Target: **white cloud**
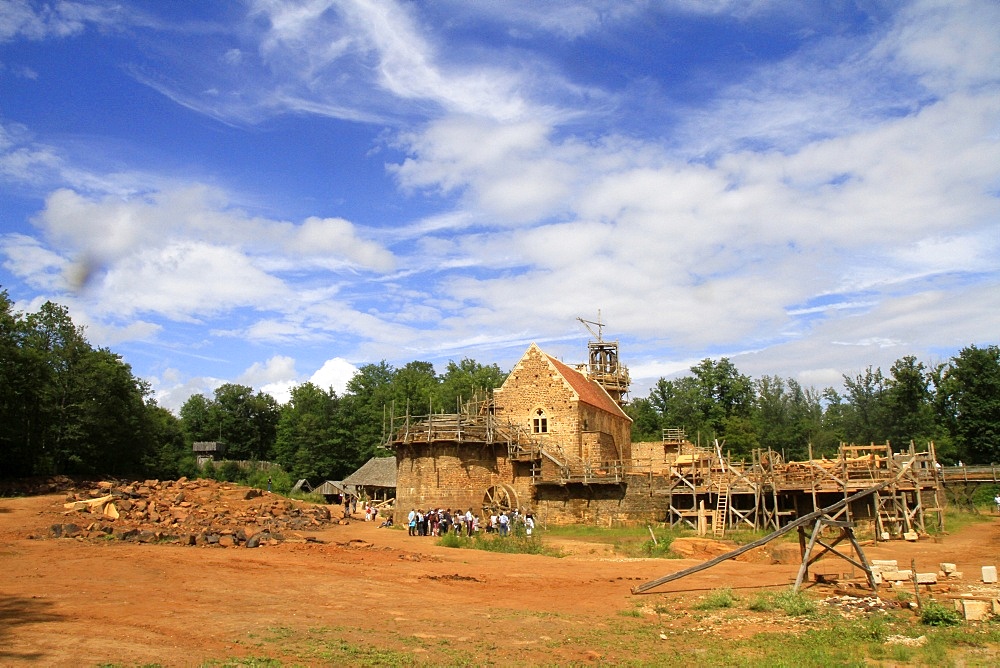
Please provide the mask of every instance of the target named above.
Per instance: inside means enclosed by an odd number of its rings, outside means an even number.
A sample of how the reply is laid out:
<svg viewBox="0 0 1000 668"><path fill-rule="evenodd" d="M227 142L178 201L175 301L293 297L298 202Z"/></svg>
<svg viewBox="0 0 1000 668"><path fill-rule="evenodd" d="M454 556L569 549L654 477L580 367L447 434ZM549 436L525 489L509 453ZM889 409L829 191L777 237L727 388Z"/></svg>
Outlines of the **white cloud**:
<svg viewBox="0 0 1000 668"><path fill-rule="evenodd" d="M281 281L256 268L247 256L234 249L187 241L156 249L140 250L112 266L92 289L101 293L102 307L116 314L154 312L181 321L190 321L195 317L246 306L265 307L288 299L290 292Z"/></svg>
<svg viewBox="0 0 1000 668"><path fill-rule="evenodd" d="M254 386L267 383L282 382L295 378L297 374L295 367L296 363L294 359L285 355L275 355L263 363L256 362L239 376L237 382Z"/></svg>
<svg viewBox="0 0 1000 668"><path fill-rule="evenodd" d="M235 382L257 388L261 391L272 396L280 404L286 404L291 399L291 391L297 384L296 361L291 357L283 355L275 355L263 363L256 362L239 376Z"/></svg>
<svg viewBox="0 0 1000 668"><path fill-rule="evenodd" d="M346 393L347 384L354 376L358 370L356 366L341 357L335 357L325 361L322 366L309 378L309 382L324 390L331 389L341 396Z"/></svg>
<svg viewBox="0 0 1000 668"><path fill-rule="evenodd" d="M0 42L11 40L16 37L38 40L49 37L67 37L82 32L88 24L109 24L114 22L117 9L112 6L107 7L92 3L82 3L63 0L56 3L32 3L27 0L3 0L0 4Z"/></svg>
<svg viewBox="0 0 1000 668"><path fill-rule="evenodd" d="M978 2L943 0L922 0L903 7L895 29L886 41L885 48L900 63L919 76L923 84L937 93L948 93L1000 82L1000 42L997 38L997 31L1000 26L1000 7L994 2Z"/></svg>

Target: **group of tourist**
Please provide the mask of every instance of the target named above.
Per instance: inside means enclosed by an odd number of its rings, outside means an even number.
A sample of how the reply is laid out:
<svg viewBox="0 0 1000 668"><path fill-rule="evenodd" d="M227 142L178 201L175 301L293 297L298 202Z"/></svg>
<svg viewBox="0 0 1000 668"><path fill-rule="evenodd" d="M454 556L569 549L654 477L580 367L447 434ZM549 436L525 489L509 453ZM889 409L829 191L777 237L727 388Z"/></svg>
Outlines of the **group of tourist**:
<svg viewBox="0 0 1000 668"><path fill-rule="evenodd" d="M346 519L355 515L357 511L357 504L358 500L356 496L344 494L342 495L343 513L343 517ZM372 502L365 501L362 509L365 521L374 521L378 518L379 512L378 508Z"/></svg>
<svg viewBox="0 0 1000 668"><path fill-rule="evenodd" d="M533 536L535 522L532 513L522 514L516 509L512 511L493 510L488 518L481 519L471 508L464 512L460 509L431 509L426 511L413 508L408 515L408 528L410 536L440 536L452 532L460 536L464 534L470 537L484 528L486 533L495 533L501 536L508 536L515 524L523 525L527 536Z"/></svg>

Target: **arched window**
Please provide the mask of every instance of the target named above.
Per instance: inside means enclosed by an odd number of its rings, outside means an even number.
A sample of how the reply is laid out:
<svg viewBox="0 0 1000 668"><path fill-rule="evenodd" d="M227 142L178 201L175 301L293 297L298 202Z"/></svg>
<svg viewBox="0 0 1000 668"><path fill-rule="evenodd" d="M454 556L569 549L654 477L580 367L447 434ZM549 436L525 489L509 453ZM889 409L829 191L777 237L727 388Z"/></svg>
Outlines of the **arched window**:
<svg viewBox="0 0 1000 668"><path fill-rule="evenodd" d="M540 408L536 410L532 420L532 432L537 434L542 433L548 433L548 425L547 418L543 410Z"/></svg>

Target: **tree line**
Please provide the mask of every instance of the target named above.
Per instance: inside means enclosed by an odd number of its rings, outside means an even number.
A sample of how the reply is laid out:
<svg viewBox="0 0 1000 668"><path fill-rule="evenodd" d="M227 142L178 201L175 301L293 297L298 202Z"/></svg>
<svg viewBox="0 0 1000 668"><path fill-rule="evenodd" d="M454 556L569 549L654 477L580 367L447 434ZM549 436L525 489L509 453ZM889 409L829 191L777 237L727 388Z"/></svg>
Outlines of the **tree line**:
<svg viewBox="0 0 1000 668"><path fill-rule="evenodd" d="M691 374L672 380L660 378L646 398L634 399L626 409L633 419L633 440L660 440L663 428L684 428L690 439L708 443L718 438L731 454L745 458L756 448L769 448L783 454L786 459L805 459L811 444L814 457L835 455L841 442L863 444L888 442L898 451L913 442L922 450L932 440L941 463L989 464L1000 461L1000 348L994 345L979 347L971 344L947 362L929 367L910 355L896 360L887 374L870 366L856 376L843 375L843 391L828 387L821 391L801 386L795 379L766 376L756 379L743 375L727 357L717 361L706 359L690 369Z"/></svg>
<svg viewBox="0 0 1000 668"><path fill-rule="evenodd" d="M382 450L386 409L395 405L397 413L454 412L461 401L501 385L506 376L497 365L483 365L469 359L449 363L440 375L429 362L412 362L396 369L384 361L360 367L342 395L307 382L292 389L290 400L281 405L268 394L245 385L226 383L215 390L212 397L193 394L175 415L155 402L148 383L134 375L130 366L109 349L91 347L82 328L74 324L65 307L49 302L30 314L16 313L6 290L0 294L0 478L55 474L151 477L166 479L200 474L192 447L195 441L225 442L227 459L269 461L278 464L292 479L341 479Z"/></svg>
<svg viewBox="0 0 1000 668"><path fill-rule="evenodd" d="M429 362L413 361L397 369L384 361L360 367L342 394L307 382L295 387L286 403L245 385L225 383L209 397L197 394L189 398L176 416L156 403L147 382L134 376L130 366L108 348L93 348L62 306L47 301L33 314L16 313L6 291L0 294L0 478L55 474L105 475L168 478L198 474L191 445L197 441L223 441L230 459L276 462L292 479L341 479L382 450L387 412L421 414L455 412L462 401L501 385L507 374L496 365L484 365L472 360L450 361L440 375ZM633 419L633 440L660 440L663 428L682 427L692 439L707 443L718 437L735 456L746 456L755 448L772 448L790 458L804 457L811 443L815 455L834 455L839 442L890 442L897 447L934 440L941 461L975 463L1000 462L1000 348L970 346L946 363L929 368L911 356L898 360L885 377L877 367L844 379L843 394L829 387L820 392L791 380L769 375L755 380L743 374L727 359L702 361L685 377L658 380L647 397L634 399L625 409Z"/></svg>

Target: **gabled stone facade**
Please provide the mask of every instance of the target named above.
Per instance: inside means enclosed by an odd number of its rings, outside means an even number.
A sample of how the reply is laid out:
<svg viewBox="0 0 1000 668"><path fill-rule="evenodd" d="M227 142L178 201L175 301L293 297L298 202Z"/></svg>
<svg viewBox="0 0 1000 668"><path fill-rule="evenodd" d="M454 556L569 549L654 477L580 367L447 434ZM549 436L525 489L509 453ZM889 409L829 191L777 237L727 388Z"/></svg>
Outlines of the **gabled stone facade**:
<svg viewBox="0 0 1000 668"><path fill-rule="evenodd" d="M587 379L582 373L545 354L536 344L532 343L503 384L493 395L497 419L508 420L539 440L542 446L564 454L570 461L579 460L594 463L628 460L630 456L631 419L600 385Z"/></svg>

